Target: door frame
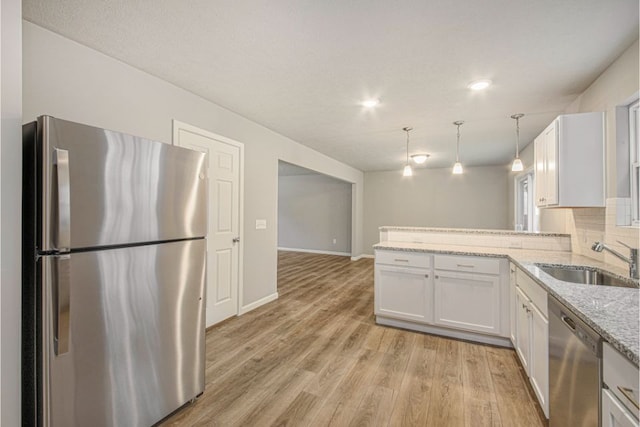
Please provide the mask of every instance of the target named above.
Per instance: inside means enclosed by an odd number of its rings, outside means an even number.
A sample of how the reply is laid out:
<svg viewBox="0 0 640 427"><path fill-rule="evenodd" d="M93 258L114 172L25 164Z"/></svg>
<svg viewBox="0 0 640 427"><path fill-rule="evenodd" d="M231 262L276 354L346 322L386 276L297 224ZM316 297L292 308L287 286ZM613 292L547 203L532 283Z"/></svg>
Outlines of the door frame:
<svg viewBox="0 0 640 427"><path fill-rule="evenodd" d="M238 250L238 292L237 311L236 316L240 316L246 312L243 308L243 288L244 283L243 279L244 243L244 156L244 144L238 141L203 129L175 119L172 119L172 145L176 145L180 131L186 131L225 143L239 148L239 196L238 205L239 236L240 238ZM206 185L209 185L209 178ZM207 220L209 219L207 213Z"/></svg>

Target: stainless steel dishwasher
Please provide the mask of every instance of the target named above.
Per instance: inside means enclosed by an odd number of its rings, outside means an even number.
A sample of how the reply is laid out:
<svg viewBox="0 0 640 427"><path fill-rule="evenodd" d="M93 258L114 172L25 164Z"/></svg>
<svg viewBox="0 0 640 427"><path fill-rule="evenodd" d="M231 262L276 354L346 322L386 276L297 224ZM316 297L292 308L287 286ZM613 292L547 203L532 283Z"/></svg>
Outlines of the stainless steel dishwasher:
<svg viewBox="0 0 640 427"><path fill-rule="evenodd" d="M601 362L602 346L600 336L586 324L579 319L561 303L555 298L550 295L548 299L549 319L549 423L550 427L563 427L574 426L587 427L592 426L596 427L600 425L601 373Z"/></svg>

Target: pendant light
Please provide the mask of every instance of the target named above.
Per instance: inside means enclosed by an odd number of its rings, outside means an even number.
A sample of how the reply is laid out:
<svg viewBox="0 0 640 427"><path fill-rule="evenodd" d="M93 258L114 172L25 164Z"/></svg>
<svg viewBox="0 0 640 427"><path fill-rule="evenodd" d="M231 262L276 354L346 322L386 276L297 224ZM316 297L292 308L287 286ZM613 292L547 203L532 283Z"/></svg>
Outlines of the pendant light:
<svg viewBox="0 0 640 427"><path fill-rule="evenodd" d="M406 132L407 136L406 149L406 163L403 170L403 176L407 177L408 176L412 176L413 172L411 167L409 163L409 132L413 129L410 127L405 127L402 129Z"/></svg>
<svg viewBox="0 0 640 427"><path fill-rule="evenodd" d="M514 172L518 172L523 170L523 164L519 156L519 120L525 115L522 113L518 113L511 116L512 119L516 120L516 155L514 161L513 161L511 170Z"/></svg>
<svg viewBox="0 0 640 427"><path fill-rule="evenodd" d="M457 127L457 136L456 157L456 161L453 167L452 173L455 174L462 174L463 172L463 167L459 160L459 154L460 132L460 126L465 122L461 121L456 121L452 123Z"/></svg>

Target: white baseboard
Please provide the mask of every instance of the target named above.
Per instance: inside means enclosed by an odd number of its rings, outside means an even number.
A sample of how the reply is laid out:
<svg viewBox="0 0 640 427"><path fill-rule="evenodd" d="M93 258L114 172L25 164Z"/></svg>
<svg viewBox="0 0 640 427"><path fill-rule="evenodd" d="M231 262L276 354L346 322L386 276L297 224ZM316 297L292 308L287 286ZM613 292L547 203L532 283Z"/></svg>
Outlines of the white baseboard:
<svg viewBox="0 0 640 427"><path fill-rule="evenodd" d="M257 308L274 300L278 299L278 291L272 294L251 303L247 305L240 307L238 315L242 315Z"/></svg>
<svg viewBox="0 0 640 427"><path fill-rule="evenodd" d="M366 258L373 259L374 257L374 255L364 254L360 254L360 255L351 257L351 261L357 261L361 259Z"/></svg>
<svg viewBox="0 0 640 427"><path fill-rule="evenodd" d="M296 248L292 248L278 247L278 250L286 251L299 252L317 254L333 255L342 256L351 256L351 253L341 252L328 251L318 250L306 249Z"/></svg>
<svg viewBox="0 0 640 427"><path fill-rule="evenodd" d="M376 316L376 323L378 324L412 330L434 334L468 341L476 342L498 346L513 348L513 346L509 338L494 336L471 332L456 330L434 326L421 324L403 320L391 319L386 317Z"/></svg>

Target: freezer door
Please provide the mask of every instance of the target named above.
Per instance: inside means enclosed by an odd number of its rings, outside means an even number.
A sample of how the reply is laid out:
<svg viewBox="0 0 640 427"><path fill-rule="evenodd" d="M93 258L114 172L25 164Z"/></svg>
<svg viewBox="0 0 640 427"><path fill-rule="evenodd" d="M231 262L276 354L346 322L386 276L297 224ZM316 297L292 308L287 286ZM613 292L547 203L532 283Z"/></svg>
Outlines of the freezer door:
<svg viewBox="0 0 640 427"><path fill-rule="evenodd" d="M204 391L205 332L204 325L205 239L151 245L43 257L42 344L44 348L42 389L43 426L150 426Z"/></svg>
<svg viewBox="0 0 640 427"><path fill-rule="evenodd" d="M205 236L207 225L207 164L204 153L120 133L66 121L43 115L38 120L36 159L41 172L39 197L42 208L38 249L42 251L57 250L63 252L68 250L154 241L160 241Z"/></svg>

